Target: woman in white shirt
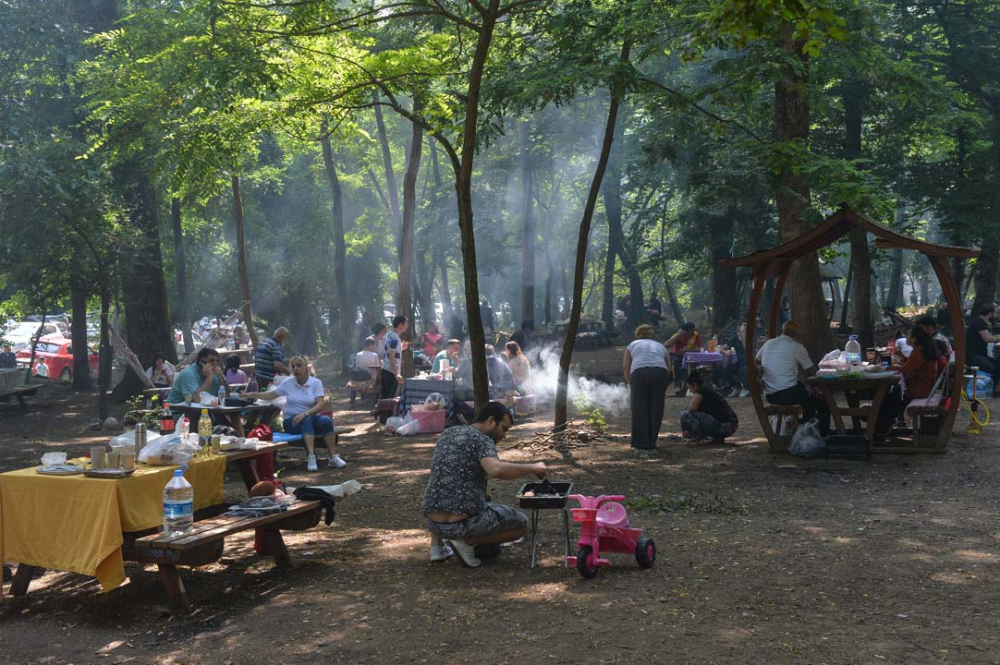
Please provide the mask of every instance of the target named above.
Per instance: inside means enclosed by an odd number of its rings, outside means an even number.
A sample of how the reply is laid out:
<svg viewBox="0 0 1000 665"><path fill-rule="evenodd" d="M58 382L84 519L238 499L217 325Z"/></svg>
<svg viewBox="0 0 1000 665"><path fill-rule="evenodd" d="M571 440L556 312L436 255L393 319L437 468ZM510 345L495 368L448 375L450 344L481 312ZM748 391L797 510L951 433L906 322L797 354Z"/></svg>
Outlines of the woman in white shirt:
<svg viewBox="0 0 1000 665"><path fill-rule="evenodd" d="M632 425L631 446L638 449L655 449L656 443L663 419L665 395L672 376L667 364L667 351L664 345L654 340L654 329L649 325L642 325L635 329L635 340L627 346L623 360L623 372L626 383L630 385L630 400Z"/></svg>
<svg viewBox="0 0 1000 665"><path fill-rule="evenodd" d="M275 400L279 397L286 397L286 405L284 411L284 431L290 434L301 434L307 451L307 469L315 472L318 468L315 452L315 439L319 438L324 440L330 455L329 464L335 468L344 468L346 464L337 453L334 433L334 424L330 417L319 414L326 409L327 402L323 385L319 379L309 375L308 365L304 358L298 356L291 359L292 378L284 381L268 392L248 392L245 396L251 399Z"/></svg>

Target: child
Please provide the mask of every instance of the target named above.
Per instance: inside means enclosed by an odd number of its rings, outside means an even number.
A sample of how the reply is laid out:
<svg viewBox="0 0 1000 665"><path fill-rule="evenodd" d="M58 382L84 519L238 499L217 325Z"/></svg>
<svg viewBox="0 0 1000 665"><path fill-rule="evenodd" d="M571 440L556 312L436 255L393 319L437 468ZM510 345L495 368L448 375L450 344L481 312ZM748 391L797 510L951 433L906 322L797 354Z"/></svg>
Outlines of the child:
<svg viewBox="0 0 1000 665"><path fill-rule="evenodd" d="M714 389L706 385L699 371L693 369L687 376L687 387L693 395L688 410L682 412L680 419L683 437L694 439L699 443L712 442L720 442L735 433L738 427L738 418L726 399Z"/></svg>

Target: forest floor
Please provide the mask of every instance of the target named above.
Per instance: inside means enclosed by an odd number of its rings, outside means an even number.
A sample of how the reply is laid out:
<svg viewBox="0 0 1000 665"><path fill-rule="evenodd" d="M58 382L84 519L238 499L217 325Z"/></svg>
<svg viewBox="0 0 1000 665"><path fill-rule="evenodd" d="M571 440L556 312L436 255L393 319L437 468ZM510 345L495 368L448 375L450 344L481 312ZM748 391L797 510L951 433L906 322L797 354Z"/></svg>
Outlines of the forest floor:
<svg viewBox="0 0 1000 665"><path fill-rule="evenodd" d="M555 479L571 479L582 494L623 493L629 498L631 522L646 529L658 545L656 566L642 571L631 557L612 554L613 566L589 581L562 566L557 515L543 514L540 566L529 569L529 546L519 543L474 571L455 562L431 563L419 511L435 436L396 438L379 433L363 411L350 411L341 391L335 408L338 424L356 427L341 443L348 468L307 474L302 451L283 453L279 462L285 482L337 483L354 477L364 491L339 505L334 524L285 536L296 567L282 572L252 551L252 533L232 537L220 563L181 571L196 611L186 618L171 618L155 566L127 565L128 584L106 595L90 578L50 570L34 582L27 602L0 602L0 663L306 664L311 663L601 663L634 662L717 663L1000 663L1000 531L996 471L1000 466L999 427L990 424L980 436L966 436L963 416L945 456L879 456L870 462L806 460L768 454L748 399L732 401L743 422L731 445L697 446L679 440L678 415L688 400L670 397L657 452L637 455L629 447L627 413L610 416L608 437L561 450L523 445L550 424L546 415L516 425L499 447L504 460L544 459ZM86 430L93 399L53 385L42 390L26 409L0 403L0 472L35 464L44 451L65 450L74 456L109 435ZM492 482L493 499L510 504L522 481ZM621 350L592 351L584 361L615 368ZM237 472L227 474L227 499L239 499L245 492Z"/></svg>

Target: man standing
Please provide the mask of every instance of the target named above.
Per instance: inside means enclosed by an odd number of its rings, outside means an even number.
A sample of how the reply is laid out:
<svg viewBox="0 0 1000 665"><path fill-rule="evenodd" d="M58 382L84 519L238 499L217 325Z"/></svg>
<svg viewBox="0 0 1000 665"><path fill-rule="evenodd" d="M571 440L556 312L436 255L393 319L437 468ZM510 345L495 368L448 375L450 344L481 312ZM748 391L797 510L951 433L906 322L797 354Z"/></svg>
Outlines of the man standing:
<svg viewBox="0 0 1000 665"><path fill-rule="evenodd" d="M991 334L991 326L995 313L995 305L989 304L980 308L978 315L972 318L967 329L966 348L967 353L966 366L975 366L992 377L996 383L998 375L996 362L988 355L988 344L1000 342L1000 336Z"/></svg>
<svg viewBox="0 0 1000 665"><path fill-rule="evenodd" d="M408 319L403 315L396 315L392 322L392 330L386 334L384 342L385 354L383 358L381 377L381 399L390 399L395 397L398 386L402 385L404 381L402 373L402 353L408 348L408 344L402 341L401 336L408 330Z"/></svg>
<svg viewBox="0 0 1000 665"><path fill-rule="evenodd" d="M800 333L798 324L792 321L786 321L782 327L782 334L778 337L767 341L758 352L756 358L761 369L765 395L768 403L782 405L799 405L803 410L805 420L818 419L821 433L825 438L830 432L830 412L825 400L811 394L809 389L799 378L800 369L808 376L814 375L816 370L805 348L798 340Z"/></svg>
<svg viewBox="0 0 1000 665"><path fill-rule="evenodd" d="M3 353L0 353L0 369L9 369L16 368L17 365L16 360L16 355L12 352L10 344L5 344Z"/></svg>
<svg viewBox="0 0 1000 665"><path fill-rule="evenodd" d="M453 549L466 566L475 568L482 564L474 549L476 545L489 545L515 541L528 533L528 519L525 514L511 507L491 502L486 495L488 477L511 480L534 474L541 479L548 473L544 463L521 463L501 462L495 448L513 424L511 413L499 402L490 402L477 414L472 425L448 428L438 439L432 460L430 476L422 508L427 527L432 535L431 560L445 560ZM442 543L447 540L451 547Z"/></svg>
<svg viewBox="0 0 1000 665"><path fill-rule="evenodd" d="M290 371L284 364L283 345L290 337L289 331L284 327L278 327L272 337L260 342L255 352L255 375L260 392L266 391L268 386L276 374L289 375Z"/></svg>

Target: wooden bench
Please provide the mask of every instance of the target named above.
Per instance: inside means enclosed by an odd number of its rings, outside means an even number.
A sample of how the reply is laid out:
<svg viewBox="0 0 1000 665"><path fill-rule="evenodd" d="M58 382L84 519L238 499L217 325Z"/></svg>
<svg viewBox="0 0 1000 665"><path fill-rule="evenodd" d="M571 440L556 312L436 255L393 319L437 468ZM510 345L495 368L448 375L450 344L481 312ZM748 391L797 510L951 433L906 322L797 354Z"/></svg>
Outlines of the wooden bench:
<svg viewBox="0 0 1000 665"><path fill-rule="evenodd" d="M37 384L33 384L10 389L0 392L0 402L8 401L12 398L16 398L21 408L26 406L24 398L30 396L34 396L41 386Z"/></svg>
<svg viewBox="0 0 1000 665"><path fill-rule="evenodd" d="M770 453L787 453L793 435L802 417L802 408L798 405L785 405L765 404L764 409L766 416L764 422L764 432L768 441ZM789 434L781 434L785 417L792 417L792 422ZM776 431L771 423L771 416L777 417L778 426Z"/></svg>
<svg viewBox="0 0 1000 665"><path fill-rule="evenodd" d="M256 530L261 537L269 555L273 557L277 568L292 567L292 561L281 535L281 530L304 531L317 526L321 513L321 505L318 501L296 502L285 512L257 517L221 514L196 521L192 530L177 536L165 536L159 532L146 535L128 534L122 548L123 560L157 564L167 595L171 611L175 613L188 613L191 608L184 585L177 569L177 565L202 566L219 560L222 556L225 537L245 530ZM215 513L228 509L228 505L216 507Z"/></svg>

